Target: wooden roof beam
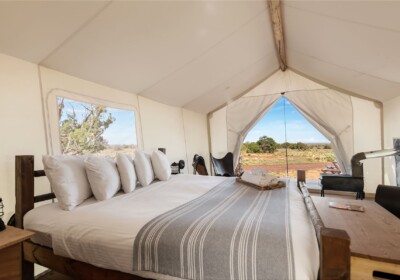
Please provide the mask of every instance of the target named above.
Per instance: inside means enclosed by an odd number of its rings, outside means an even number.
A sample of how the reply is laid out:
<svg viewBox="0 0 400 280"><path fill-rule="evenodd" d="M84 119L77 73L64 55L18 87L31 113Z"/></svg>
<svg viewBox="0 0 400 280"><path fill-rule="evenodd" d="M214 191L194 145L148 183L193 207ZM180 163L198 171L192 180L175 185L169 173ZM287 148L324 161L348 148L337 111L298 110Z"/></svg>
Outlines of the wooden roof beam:
<svg viewBox="0 0 400 280"><path fill-rule="evenodd" d="M286 57L285 46L282 21L280 0L267 0L273 30L276 48L277 50L278 58L281 70L284 71L287 69L287 62Z"/></svg>

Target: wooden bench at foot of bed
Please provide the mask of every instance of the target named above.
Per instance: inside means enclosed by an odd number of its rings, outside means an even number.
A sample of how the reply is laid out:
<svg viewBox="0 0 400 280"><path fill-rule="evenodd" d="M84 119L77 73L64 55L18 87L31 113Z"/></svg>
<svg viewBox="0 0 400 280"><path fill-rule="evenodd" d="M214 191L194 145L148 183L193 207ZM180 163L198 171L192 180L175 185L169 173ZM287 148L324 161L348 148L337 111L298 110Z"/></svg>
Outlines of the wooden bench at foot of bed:
<svg viewBox="0 0 400 280"><path fill-rule="evenodd" d="M323 280L344 279L350 279L350 239L345 231L325 227L319 215L303 182L300 182L300 188L303 194L304 202L314 226L320 249L320 266L319 279ZM131 279L133 280L144 279L137 276L117 271L101 268L82 262L59 256L54 255L53 249L35 244L29 241L25 241L23 245L23 252L24 258L22 262L23 275L23 279L34 280L33 263L39 264L66 275L72 276L75 279L105 279L109 280L116 279ZM34 177L46 176L42 170L34 171L34 156L28 156L16 156L16 212L15 214L17 227L23 228L23 216L30 210L34 208L34 203L55 198L53 193L38 196L34 197Z"/></svg>

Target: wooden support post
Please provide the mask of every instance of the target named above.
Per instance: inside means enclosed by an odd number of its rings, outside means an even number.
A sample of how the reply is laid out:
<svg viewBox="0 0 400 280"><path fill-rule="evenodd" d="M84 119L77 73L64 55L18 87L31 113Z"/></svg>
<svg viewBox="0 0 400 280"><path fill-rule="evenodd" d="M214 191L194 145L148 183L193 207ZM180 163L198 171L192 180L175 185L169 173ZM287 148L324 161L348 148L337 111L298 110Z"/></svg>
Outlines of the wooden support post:
<svg viewBox="0 0 400 280"><path fill-rule="evenodd" d="M305 170L297 170L297 187L300 188L300 182L304 182L305 184L306 178Z"/></svg>
<svg viewBox="0 0 400 280"><path fill-rule="evenodd" d="M23 228L23 218L26 213L30 210L34 208L34 156L16 156L15 161L15 179L16 207L15 211L16 227ZM33 263L29 262L22 258L21 266L22 270L22 280L29 280L34 279L34 267Z"/></svg>
<svg viewBox="0 0 400 280"><path fill-rule="evenodd" d="M274 36L276 48L277 48L278 58L281 70L284 71L287 69L287 64L284 39L283 26L281 12L280 0L268 0L267 2L271 19Z"/></svg>

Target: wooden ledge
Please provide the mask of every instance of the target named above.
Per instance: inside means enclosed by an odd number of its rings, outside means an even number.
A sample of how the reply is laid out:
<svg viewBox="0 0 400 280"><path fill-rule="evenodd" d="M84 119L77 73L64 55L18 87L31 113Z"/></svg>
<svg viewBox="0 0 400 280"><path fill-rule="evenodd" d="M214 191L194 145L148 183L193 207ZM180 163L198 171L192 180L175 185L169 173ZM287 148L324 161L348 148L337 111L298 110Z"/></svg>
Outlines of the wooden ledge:
<svg viewBox="0 0 400 280"><path fill-rule="evenodd" d="M28 239L34 235L34 233L26 230L24 230L10 226L7 226L6 230L0 232L0 250L7 247L17 244L23 241Z"/></svg>

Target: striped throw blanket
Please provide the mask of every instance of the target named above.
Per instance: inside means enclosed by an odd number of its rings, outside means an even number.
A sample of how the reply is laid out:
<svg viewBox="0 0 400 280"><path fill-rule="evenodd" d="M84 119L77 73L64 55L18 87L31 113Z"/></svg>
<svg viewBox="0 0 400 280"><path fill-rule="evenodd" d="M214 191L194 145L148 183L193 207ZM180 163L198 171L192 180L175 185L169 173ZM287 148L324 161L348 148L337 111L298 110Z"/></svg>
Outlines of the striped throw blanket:
<svg viewBox="0 0 400 280"><path fill-rule="evenodd" d="M260 191L237 182L233 178L229 178L202 196L155 218L144 226L136 237L134 244L134 271L150 271L186 279L294 279L294 265L292 255L291 237L289 219L289 196L287 188L278 189L267 191Z"/></svg>

